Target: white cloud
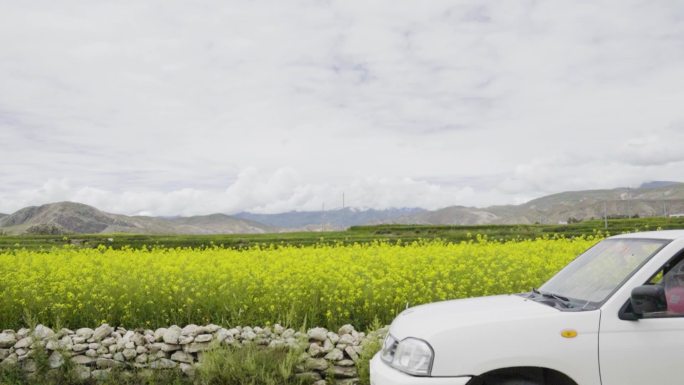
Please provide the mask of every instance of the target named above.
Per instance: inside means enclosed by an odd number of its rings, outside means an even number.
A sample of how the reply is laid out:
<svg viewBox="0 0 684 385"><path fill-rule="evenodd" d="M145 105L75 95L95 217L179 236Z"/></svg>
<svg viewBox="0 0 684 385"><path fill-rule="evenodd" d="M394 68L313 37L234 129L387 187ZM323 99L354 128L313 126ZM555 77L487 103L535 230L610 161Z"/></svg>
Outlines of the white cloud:
<svg viewBox="0 0 684 385"><path fill-rule="evenodd" d="M367 2L352 0L282 2L274 0L188 3L180 1L4 2L0 20L0 211L11 211L22 204L75 198L120 212L187 214L251 209L265 211L318 208L347 191L351 202L372 207L510 203L565 189L605 187L654 179L684 180L675 127L684 120L681 102L684 98L684 9L676 0L657 2L607 0L562 2L494 1Z"/></svg>

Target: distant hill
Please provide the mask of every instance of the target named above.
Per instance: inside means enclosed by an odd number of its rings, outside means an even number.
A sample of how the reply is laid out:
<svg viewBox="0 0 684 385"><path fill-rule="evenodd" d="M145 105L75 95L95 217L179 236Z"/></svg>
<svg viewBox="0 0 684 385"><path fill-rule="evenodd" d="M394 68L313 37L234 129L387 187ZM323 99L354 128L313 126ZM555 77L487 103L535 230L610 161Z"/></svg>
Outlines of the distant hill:
<svg viewBox="0 0 684 385"><path fill-rule="evenodd" d="M12 214L0 218L0 230L11 234L30 233L48 233L52 234L67 233L128 233L151 234L205 234L228 233L257 233L272 232L277 230L270 226L221 214L191 217L164 218L141 216L129 216L107 213L90 206L78 203L68 202L60 202L37 206L26 207Z"/></svg>
<svg viewBox="0 0 684 385"><path fill-rule="evenodd" d="M274 214L257 214L244 212L235 215L236 217L261 223L280 228L288 229L309 230L321 230L344 229L351 226L360 225L388 223L399 218L425 212L428 210L417 208L405 208L377 210L373 209L365 209L346 208L326 211L296 211Z"/></svg>
<svg viewBox="0 0 684 385"><path fill-rule="evenodd" d="M619 188L607 190L591 190L564 192L535 199L520 205L507 205L478 208L455 206L404 217L397 219L392 223L417 224L445 224L462 225L485 224L506 224L561 223L573 219L580 220L603 217L605 211L611 217L642 216L657 216L684 214L684 184L676 182L651 182L636 188Z"/></svg>

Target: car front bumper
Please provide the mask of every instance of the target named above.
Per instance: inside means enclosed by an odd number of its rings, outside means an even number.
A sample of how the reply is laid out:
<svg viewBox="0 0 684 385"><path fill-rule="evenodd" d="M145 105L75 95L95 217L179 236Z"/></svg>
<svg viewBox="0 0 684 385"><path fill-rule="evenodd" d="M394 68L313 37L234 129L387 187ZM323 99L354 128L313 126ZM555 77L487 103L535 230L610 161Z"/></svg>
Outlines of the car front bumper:
<svg viewBox="0 0 684 385"><path fill-rule="evenodd" d="M397 370L384 363L380 358L379 352L373 358L370 363L370 371L371 385L465 385L470 381L471 377L419 377L408 375Z"/></svg>

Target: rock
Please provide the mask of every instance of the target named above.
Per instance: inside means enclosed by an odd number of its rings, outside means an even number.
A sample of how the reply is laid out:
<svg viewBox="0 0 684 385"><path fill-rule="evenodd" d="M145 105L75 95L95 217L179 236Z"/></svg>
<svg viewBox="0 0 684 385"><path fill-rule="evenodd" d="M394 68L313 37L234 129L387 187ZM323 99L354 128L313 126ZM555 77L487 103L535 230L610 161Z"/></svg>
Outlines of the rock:
<svg viewBox="0 0 684 385"><path fill-rule="evenodd" d="M340 338L338 334L332 332L328 332L327 336L330 341L334 344L336 344L339 340Z"/></svg>
<svg viewBox="0 0 684 385"><path fill-rule="evenodd" d="M134 342L130 341L124 343L124 348L127 349L135 349L136 346Z"/></svg>
<svg viewBox="0 0 684 385"><path fill-rule="evenodd" d="M195 336L200 333L198 332L200 331L198 326L193 324L190 324L181 329L181 335L188 336Z"/></svg>
<svg viewBox="0 0 684 385"><path fill-rule="evenodd" d="M241 334L242 339L244 340L251 341L255 339L256 337L256 333L255 333L251 330L244 330Z"/></svg>
<svg viewBox="0 0 684 385"><path fill-rule="evenodd" d="M76 331L76 335L85 339L91 338L93 336L94 332L94 330L89 328L81 328L77 330Z"/></svg>
<svg viewBox="0 0 684 385"><path fill-rule="evenodd" d="M114 354L113 359L119 362L124 362L125 360L125 358L121 352L118 352Z"/></svg>
<svg viewBox="0 0 684 385"><path fill-rule="evenodd" d="M339 329L338 334L341 336L345 335L350 334L355 330L353 326L349 324L345 324L347 325L344 325Z"/></svg>
<svg viewBox="0 0 684 385"><path fill-rule="evenodd" d="M329 339L326 339L326 340L324 343L322 348L323 352L328 353L334 349L335 347L334 343Z"/></svg>
<svg viewBox="0 0 684 385"><path fill-rule="evenodd" d="M210 334L200 334L202 335L197 335L194 340L194 341L199 343L206 342L210 342L213 338L214 337Z"/></svg>
<svg viewBox="0 0 684 385"><path fill-rule="evenodd" d="M148 349L144 346L137 346L136 349L135 348L137 354L143 354L148 352Z"/></svg>
<svg viewBox="0 0 684 385"><path fill-rule="evenodd" d="M184 346L183 350L186 352L190 353L194 353L202 351L206 351L210 349L210 344L208 343L198 343L194 342L192 343Z"/></svg>
<svg viewBox="0 0 684 385"><path fill-rule="evenodd" d="M310 340L314 340L318 341L323 342L327 339L327 335L328 331L326 329L322 328L313 328L308 331L307 334Z"/></svg>
<svg viewBox="0 0 684 385"><path fill-rule="evenodd" d="M185 363L181 363L179 366L181 371L186 375L190 377L194 376L195 372L195 368L193 365Z"/></svg>
<svg viewBox="0 0 684 385"><path fill-rule="evenodd" d="M333 369L335 378L354 378L358 376L358 375L357 371L355 367L350 367L336 366Z"/></svg>
<svg viewBox="0 0 684 385"><path fill-rule="evenodd" d="M15 366L18 362L18 356L16 353L12 353L7 357L0 363L0 367L8 367Z"/></svg>
<svg viewBox="0 0 684 385"><path fill-rule="evenodd" d="M279 324L276 323L273 327L273 329L274 333L281 336L284 331L285 330L284 327Z"/></svg>
<svg viewBox="0 0 684 385"><path fill-rule="evenodd" d="M146 341L143 335L138 333L136 333L128 340L133 343L134 343L135 346L144 346L146 343Z"/></svg>
<svg viewBox="0 0 684 385"><path fill-rule="evenodd" d="M209 333L214 333L218 331L221 327L217 325L211 324L208 325L203 328Z"/></svg>
<svg viewBox="0 0 684 385"><path fill-rule="evenodd" d="M92 378L96 379L97 380L104 380L108 379L110 375L111 369L101 369L97 370L93 370L91 373Z"/></svg>
<svg viewBox="0 0 684 385"><path fill-rule="evenodd" d="M333 349L332 351L327 354L324 358L327 360L334 361L339 361L343 359L344 355L342 351L338 349Z"/></svg>
<svg viewBox="0 0 684 385"><path fill-rule="evenodd" d="M16 336L12 333L13 334L2 332L4 333L0 333L0 348L9 348L14 346L17 342Z"/></svg>
<svg viewBox="0 0 684 385"><path fill-rule="evenodd" d="M15 353L19 356L20 360L20 362L22 358L28 354L29 350L27 349L20 348L15 350Z"/></svg>
<svg viewBox="0 0 684 385"><path fill-rule="evenodd" d="M337 385L358 385L360 382L358 378L351 378L349 379L338 380L334 383Z"/></svg>
<svg viewBox="0 0 684 385"><path fill-rule="evenodd" d="M161 344L161 351L166 352L171 352L176 351L181 349L182 347L179 345L168 344L164 343L165 344Z"/></svg>
<svg viewBox="0 0 684 385"><path fill-rule="evenodd" d="M14 348L17 349L21 349L30 347L33 343L33 338L31 337L24 337L14 344Z"/></svg>
<svg viewBox="0 0 684 385"><path fill-rule="evenodd" d="M89 349L95 350L99 349L101 345L98 343L89 343L88 346Z"/></svg>
<svg viewBox="0 0 684 385"><path fill-rule="evenodd" d="M122 365L120 362L112 359L106 358L98 358L96 361L96 367L102 369L117 367Z"/></svg>
<svg viewBox="0 0 684 385"><path fill-rule="evenodd" d="M148 362L148 355L143 353L143 354L138 355L135 359L135 362L139 364L144 364Z"/></svg>
<svg viewBox="0 0 684 385"><path fill-rule="evenodd" d="M160 359L155 361L154 361L150 364L150 368L153 369L170 369L175 368L178 364L175 362L171 360L163 358Z"/></svg>
<svg viewBox="0 0 684 385"><path fill-rule="evenodd" d="M64 357L61 353L57 351L53 351L49 357L48 360L49 368L54 369L61 367L64 363Z"/></svg>
<svg viewBox="0 0 684 385"><path fill-rule="evenodd" d="M23 361L21 365L22 370L23 370L30 373L34 372L38 369L37 368L36 362L32 359L28 359L24 361Z"/></svg>
<svg viewBox="0 0 684 385"><path fill-rule="evenodd" d="M184 336L182 335L179 337L178 344L183 345L189 344L190 343L194 341L194 337L192 336Z"/></svg>
<svg viewBox="0 0 684 385"><path fill-rule="evenodd" d="M320 374L316 372L305 372L303 373L299 373L295 375L295 377L304 383L313 383L313 382L321 380L322 378Z"/></svg>
<svg viewBox="0 0 684 385"><path fill-rule="evenodd" d="M86 367L78 365L73 368L74 373L76 373L77 377L83 380L90 378L91 374L91 369L87 367Z"/></svg>
<svg viewBox="0 0 684 385"><path fill-rule="evenodd" d="M71 356L71 361L76 364L79 365L90 365L94 363L95 359L91 357L88 357L84 355L77 355L72 357Z"/></svg>
<svg viewBox="0 0 684 385"><path fill-rule="evenodd" d="M351 346L349 346L345 348L344 351L354 362L357 362L359 358L359 356L355 349Z"/></svg>
<svg viewBox="0 0 684 385"><path fill-rule="evenodd" d="M92 338L94 342L99 342L103 340L105 338L111 335L114 331L112 327L107 324L103 324L94 330L92 334Z"/></svg>
<svg viewBox="0 0 684 385"><path fill-rule="evenodd" d="M86 343L86 338L77 336L73 336L72 338L71 336L71 340L73 344L81 344Z"/></svg>
<svg viewBox="0 0 684 385"><path fill-rule="evenodd" d="M282 334L282 338L285 339L293 337L295 335L295 331L292 329L286 329Z"/></svg>
<svg viewBox="0 0 684 385"><path fill-rule="evenodd" d="M72 350L75 352L82 352L87 350L88 349L88 345L86 344L75 344L74 346L73 344Z"/></svg>
<svg viewBox="0 0 684 385"><path fill-rule="evenodd" d="M313 383L312 385L327 385L328 383L327 381L322 379L323 380L319 380Z"/></svg>
<svg viewBox="0 0 684 385"><path fill-rule="evenodd" d="M102 346L108 347L115 344L116 342L115 338L109 337L102 340L101 343Z"/></svg>
<svg viewBox="0 0 684 385"><path fill-rule="evenodd" d="M38 324L34 330L33 335L36 338L40 340L46 339L54 336L55 334L53 330L41 324Z"/></svg>
<svg viewBox="0 0 684 385"><path fill-rule="evenodd" d="M181 329L177 326L173 325L171 328L167 329L163 336L163 341L167 344L178 344L179 337L181 336Z"/></svg>
<svg viewBox="0 0 684 385"><path fill-rule="evenodd" d="M341 336L340 337L340 341L339 339L338 344L353 345L354 343L354 339L351 334L346 334Z"/></svg>
<svg viewBox="0 0 684 385"><path fill-rule="evenodd" d="M126 348L128 349L124 349L122 353L123 355L126 360L130 360L136 357L137 354L135 350L134 349L130 349Z"/></svg>
<svg viewBox="0 0 684 385"><path fill-rule="evenodd" d="M171 355L171 360L179 362L188 363L193 363L194 361L194 357L190 354L185 352L179 351L177 351Z"/></svg>
<svg viewBox="0 0 684 385"><path fill-rule="evenodd" d="M338 366L346 366L344 367L351 366L355 366L355 362L349 359L344 359L335 363Z"/></svg>
<svg viewBox="0 0 684 385"><path fill-rule="evenodd" d="M163 339L163 335L166 333L167 329L165 328L159 328L154 331L154 338L156 342L161 342Z"/></svg>
<svg viewBox="0 0 684 385"><path fill-rule="evenodd" d="M97 351L92 349L88 349L85 354L86 356L96 358L98 357Z"/></svg>
<svg viewBox="0 0 684 385"><path fill-rule="evenodd" d="M54 340L50 340L46 343L45 347L47 350L54 351L60 349L59 342Z"/></svg>
<svg viewBox="0 0 684 385"><path fill-rule="evenodd" d="M20 339L27 337L30 333L30 330L25 328L22 328L18 330L16 334L17 334L17 338Z"/></svg>
<svg viewBox="0 0 684 385"><path fill-rule="evenodd" d="M229 333L229 331L223 328L221 328L216 332L215 337L218 342L222 342L223 341L229 337L232 337L232 334Z"/></svg>
<svg viewBox="0 0 684 385"><path fill-rule="evenodd" d="M308 370L310 370L325 371L328 367L328 362L323 358L307 358L304 363L304 367Z"/></svg>
<svg viewBox="0 0 684 385"><path fill-rule="evenodd" d="M322 356L325 353L322 348L319 344L314 342L310 344L308 351L309 355L314 358Z"/></svg>
<svg viewBox="0 0 684 385"><path fill-rule="evenodd" d="M4 360L6 358L10 355L10 350L8 349L0 349L0 361Z"/></svg>

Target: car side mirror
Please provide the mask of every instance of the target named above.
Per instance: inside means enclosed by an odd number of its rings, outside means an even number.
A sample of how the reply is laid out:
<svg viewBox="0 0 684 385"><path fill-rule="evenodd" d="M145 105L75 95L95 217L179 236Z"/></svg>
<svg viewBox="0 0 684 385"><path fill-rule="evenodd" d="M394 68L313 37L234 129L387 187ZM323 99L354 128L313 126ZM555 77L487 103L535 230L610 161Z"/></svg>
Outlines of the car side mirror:
<svg viewBox="0 0 684 385"><path fill-rule="evenodd" d="M667 303L664 288L659 285L646 285L635 287L632 291L630 300L633 313L640 318L646 313L659 312L667 310Z"/></svg>

